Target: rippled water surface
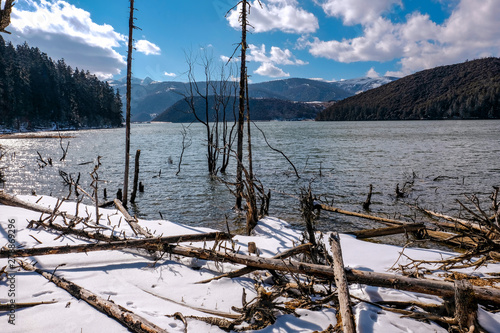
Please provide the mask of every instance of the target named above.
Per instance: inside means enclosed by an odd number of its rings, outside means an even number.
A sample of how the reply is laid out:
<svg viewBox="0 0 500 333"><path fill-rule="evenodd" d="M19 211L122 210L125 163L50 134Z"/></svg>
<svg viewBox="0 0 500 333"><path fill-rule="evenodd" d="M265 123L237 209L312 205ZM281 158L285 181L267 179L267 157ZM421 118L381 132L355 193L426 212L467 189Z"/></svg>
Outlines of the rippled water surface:
<svg viewBox="0 0 500 333"><path fill-rule="evenodd" d="M362 211L361 204L365 199L370 184L374 184L371 213L409 220L419 217L407 206L416 202L427 208L455 215L459 213L456 199L462 200L465 194L479 194L488 209L490 203L486 200L494 185L500 185L500 120L484 121L313 122L265 122L257 125L265 131L269 143L286 154L299 170L301 178L297 179L288 162L279 154L267 147L261 134L253 127L254 168L256 175L272 194L270 214L287 220L297 226L301 225L298 197L300 189L310 183L314 193L330 200L334 205L349 210ZM225 228L225 217L232 221L234 199L225 186L207 176L205 134L201 126L193 123L188 130L193 144L185 151L180 174L176 176L182 145L181 124L158 123L132 125L131 181L133 174L133 162L136 149L141 149L140 179L145 186L145 192L139 194L133 209L139 218L155 219L163 218L188 224ZM62 151L60 139L0 139L4 158L0 162L4 169L6 183L2 186L9 192L28 194L34 191L38 194L67 195L67 190L62 184L60 169L75 176L80 172L83 186L88 188L97 156L101 156L100 179L105 180L100 186L99 195L105 187L109 197L113 197L123 181L124 129L64 132L74 137L62 139L63 147L70 143L66 160L61 162ZM322 229L345 231L349 229L365 227L369 223L323 212L319 224ZM395 199L396 183L402 187L406 181L414 182L406 199ZM46 160L51 157L54 165L39 168L37 151ZM236 167L233 162L230 173Z"/></svg>

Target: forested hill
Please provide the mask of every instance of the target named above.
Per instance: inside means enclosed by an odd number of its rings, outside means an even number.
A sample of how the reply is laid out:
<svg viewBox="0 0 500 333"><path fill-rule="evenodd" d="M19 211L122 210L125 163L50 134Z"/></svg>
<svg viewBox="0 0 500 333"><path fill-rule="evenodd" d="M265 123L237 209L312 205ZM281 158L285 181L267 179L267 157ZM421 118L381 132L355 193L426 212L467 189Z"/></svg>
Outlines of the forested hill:
<svg viewBox="0 0 500 333"><path fill-rule="evenodd" d="M0 128L4 128L18 130L22 128L30 129L51 127L55 125L58 128L76 128L89 127L120 126L123 120L121 111L122 105L121 98L107 82L103 82L90 73L71 68L62 60L54 61L37 48L31 48L26 44L15 47L10 43L6 44L0 35Z"/></svg>
<svg viewBox="0 0 500 333"><path fill-rule="evenodd" d="M270 98L252 98L249 100L252 120L297 120L314 119L318 112L324 109L323 103L308 103L287 101ZM196 119L186 100L183 99L177 102L154 119L152 121L177 122L194 122ZM233 122L238 113L238 101L233 97L227 103L225 120ZM224 116L222 104L216 108L213 96L209 96L208 101L209 113L208 117L210 121L215 121L216 117L215 109L219 109L219 119L221 122ZM200 119L206 121L207 117L205 111L206 107L204 98L199 97L194 97L194 107L197 112Z"/></svg>
<svg viewBox="0 0 500 333"><path fill-rule="evenodd" d="M316 120L392 120L415 119L479 119L500 118L500 58L486 58L454 65L444 66L422 71L338 102L318 114Z"/></svg>

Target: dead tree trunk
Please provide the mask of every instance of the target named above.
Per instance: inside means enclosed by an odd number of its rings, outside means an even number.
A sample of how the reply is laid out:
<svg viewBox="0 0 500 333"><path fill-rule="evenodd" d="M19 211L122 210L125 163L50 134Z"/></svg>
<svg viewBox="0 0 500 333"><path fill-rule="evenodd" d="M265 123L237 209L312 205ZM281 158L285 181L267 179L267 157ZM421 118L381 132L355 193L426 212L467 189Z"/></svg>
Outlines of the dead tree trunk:
<svg viewBox="0 0 500 333"><path fill-rule="evenodd" d="M147 238L152 237L152 234L146 230L145 230L137 223L137 219L131 216L127 211L120 201L117 199L115 199L114 202L117 209L124 215L125 219L132 229L136 235L140 234Z"/></svg>
<svg viewBox="0 0 500 333"><path fill-rule="evenodd" d="M63 216L69 219L76 219L76 217L70 214L60 212L56 210L48 208L35 204L30 203L22 200L13 195L10 195L0 190L0 203L6 205L11 206L18 207L34 211L49 214L55 214Z"/></svg>
<svg viewBox="0 0 500 333"><path fill-rule="evenodd" d="M157 238L141 239L135 239L115 241L111 241L106 243L99 243L46 247L28 248L9 250L11 249L0 249L0 258L18 257L27 257L45 255L77 253L84 253L96 251L119 250L126 248L139 248L154 251L163 251L164 244L173 244L181 242L200 242L231 239L231 235L221 232L211 232L213 233L190 234Z"/></svg>
<svg viewBox="0 0 500 333"><path fill-rule="evenodd" d="M135 200L137 192L138 187L139 169L139 161L141 150L138 149L136 152L135 159L134 177L133 184L133 190L131 194L131 198L130 201L131 203L135 203Z"/></svg>
<svg viewBox="0 0 500 333"><path fill-rule="evenodd" d="M243 182L243 136L244 128L245 106L246 97L245 99L246 87L246 53L247 45L246 41L247 27L247 10L248 4L247 0L241 0L241 7L240 19L242 27L242 34L240 48L241 46L241 66L240 71L239 94L239 111L238 116L237 139L237 164L236 187L236 209L241 210L242 206L243 192L244 187Z"/></svg>
<svg viewBox="0 0 500 333"><path fill-rule="evenodd" d="M140 316L109 300L104 299L88 290L77 285L72 282L36 268L33 266L21 260L16 260L23 269L36 272L66 291L77 299L82 299L90 305L101 312L116 320L133 332L144 333L167 333L167 331L159 327Z"/></svg>
<svg viewBox="0 0 500 333"><path fill-rule="evenodd" d="M455 280L455 318L458 324L460 332L475 332L474 328L477 318L477 314L478 306L475 299L474 291L470 282L464 279L465 280Z"/></svg>
<svg viewBox="0 0 500 333"><path fill-rule="evenodd" d="M368 211L371 204L371 200L373 187L371 183L369 186L369 193L368 193L366 201L362 204L364 210Z"/></svg>
<svg viewBox="0 0 500 333"><path fill-rule="evenodd" d="M266 270L271 269L301 274L319 276L334 279L334 274L330 266L306 263L289 260L285 261L278 259L274 259L236 254L191 247L167 245L165 249L169 253L190 257L194 257L207 260L212 260L221 262L226 261ZM356 283L422 293L446 297L453 297L455 294L455 288L453 283L429 279L412 278L393 274L370 272L347 268L345 270L347 281L350 283ZM481 303L488 304L500 305L500 290L492 288L474 287L473 288L477 301Z"/></svg>
<svg viewBox="0 0 500 333"><path fill-rule="evenodd" d="M359 231L346 232L347 234L351 234L359 238L367 238L378 237L403 233L419 231L420 230L425 229L425 225L422 223L414 223L416 224L411 224L400 226L382 228L370 229L359 230Z"/></svg>
<svg viewBox="0 0 500 333"><path fill-rule="evenodd" d="M356 332L353 313L351 309L349 292L342 255L338 232L330 236L330 242L333 255L334 267L335 283L337 287L340 311L342 321L343 333L354 333Z"/></svg>
<svg viewBox="0 0 500 333"><path fill-rule="evenodd" d="M132 67L133 38L133 31L135 27L134 22L134 0L130 0L129 32L128 39L127 71L127 77L126 108L126 130L125 153L125 165L122 198L123 205L127 207L128 193L128 186L130 155L130 134L131 102L131 89Z"/></svg>

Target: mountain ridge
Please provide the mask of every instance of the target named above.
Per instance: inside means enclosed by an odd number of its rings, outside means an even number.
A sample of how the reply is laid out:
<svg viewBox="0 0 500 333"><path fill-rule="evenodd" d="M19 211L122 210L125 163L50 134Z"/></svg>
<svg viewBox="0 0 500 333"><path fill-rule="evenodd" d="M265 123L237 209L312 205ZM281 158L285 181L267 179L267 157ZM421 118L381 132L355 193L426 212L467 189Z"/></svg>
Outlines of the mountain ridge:
<svg viewBox="0 0 500 333"><path fill-rule="evenodd" d="M382 86L342 100L320 112L316 119L321 120L339 121L346 120L401 120L424 119L478 119L500 118L500 58L489 57L457 64L442 66L418 72Z"/></svg>
<svg viewBox="0 0 500 333"><path fill-rule="evenodd" d="M249 92L250 98L260 98L299 102L324 102L337 101L356 94L361 91L394 81L396 77L382 77L378 78L359 78L332 82L312 79L292 78L249 84ZM133 121L149 121L185 97L189 83L176 81L154 81L148 77L144 79L132 78L132 99L131 104ZM126 78L108 81L114 88L124 92ZM198 82L204 94L204 82Z"/></svg>

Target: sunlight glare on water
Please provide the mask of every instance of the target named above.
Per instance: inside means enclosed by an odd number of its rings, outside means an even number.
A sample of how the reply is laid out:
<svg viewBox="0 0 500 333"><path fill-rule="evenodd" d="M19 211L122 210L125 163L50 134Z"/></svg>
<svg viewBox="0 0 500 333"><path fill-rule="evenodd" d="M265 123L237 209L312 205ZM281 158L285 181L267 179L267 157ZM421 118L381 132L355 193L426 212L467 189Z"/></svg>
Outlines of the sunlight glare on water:
<svg viewBox="0 0 500 333"><path fill-rule="evenodd" d="M336 206L347 210L362 211L361 204L365 199L370 183L374 188L371 210L373 214L412 220L415 213L406 205L417 202L426 208L458 216L457 199L463 199L465 194L478 194L487 200L493 185L500 186L500 121L458 121L343 122L264 122L256 124L265 132L270 145L284 152L295 165L302 177L297 180L292 168L282 156L267 147L261 133L253 126L253 138L254 172L266 189L272 189L270 214L286 220L299 227L302 225L298 197L301 188L311 183L313 193L327 199ZM140 181L145 185L145 193L140 193L132 210L139 218L160 219L160 211L163 218L186 224L225 228L225 216L232 220L234 199L224 185L208 176L206 161L206 134L199 124L191 124L188 131L193 143L185 152L180 174L176 176L182 145L181 124L165 123L132 125L130 185L132 184L134 156L136 149L140 149ZM60 170L73 175L81 174L82 185L87 188L91 180L89 173L93 170L97 156L101 156L100 179L105 180L100 186L99 194L102 201L102 189L107 188L108 200L113 198L123 182L124 129L111 129L64 132L74 138L58 139L0 139L4 155L0 163L5 169L5 190L10 193L29 194L33 192L62 197L68 193L59 174ZM320 229L344 231L371 225L358 220L322 213L319 223ZM414 181L408 199L395 199L395 188L398 182L401 188L406 181ZM38 167L38 151L44 160L52 157L52 166ZM62 155L61 143L65 146L70 143L66 161L59 161ZM230 181L236 165L233 161L227 176ZM485 201L485 207L489 207L489 201Z"/></svg>

